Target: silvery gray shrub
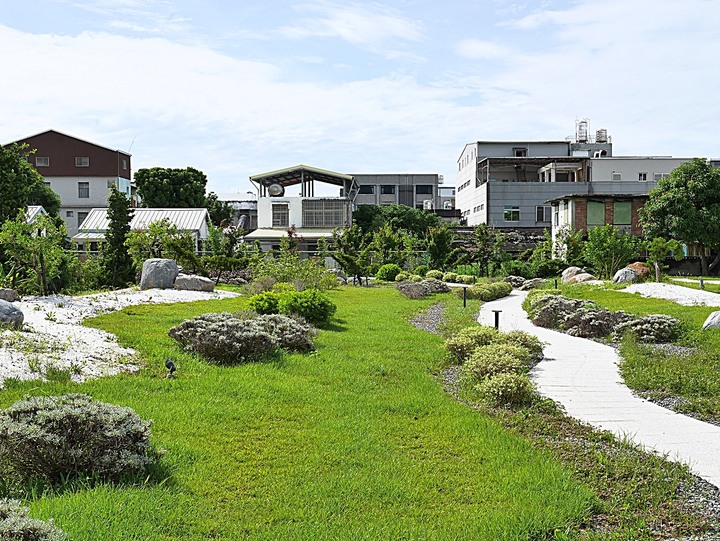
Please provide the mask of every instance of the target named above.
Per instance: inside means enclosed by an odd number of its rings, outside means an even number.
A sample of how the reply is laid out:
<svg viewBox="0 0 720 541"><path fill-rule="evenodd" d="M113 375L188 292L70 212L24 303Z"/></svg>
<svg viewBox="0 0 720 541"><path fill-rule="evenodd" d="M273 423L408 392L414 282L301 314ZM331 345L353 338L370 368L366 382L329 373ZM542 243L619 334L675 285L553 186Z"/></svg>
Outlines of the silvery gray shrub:
<svg viewBox="0 0 720 541"><path fill-rule="evenodd" d="M626 332L631 332L639 341L647 343L661 343L670 342L678 336L680 328L680 322L676 318L662 314L651 314L629 321L625 322L617 326L613 335L613 339L620 340Z"/></svg>
<svg viewBox="0 0 720 541"><path fill-rule="evenodd" d="M8 499L0 499L0 539L4 540L21 541L65 541L67 537L52 521L46 522L38 519L30 518L28 515L29 509L21 505L19 501Z"/></svg>

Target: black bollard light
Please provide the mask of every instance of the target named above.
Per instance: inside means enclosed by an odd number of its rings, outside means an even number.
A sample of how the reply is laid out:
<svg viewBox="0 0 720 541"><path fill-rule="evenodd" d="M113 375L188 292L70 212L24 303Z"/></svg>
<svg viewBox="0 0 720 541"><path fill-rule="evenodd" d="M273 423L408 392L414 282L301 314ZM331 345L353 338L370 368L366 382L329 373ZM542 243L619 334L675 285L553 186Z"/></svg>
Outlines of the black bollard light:
<svg viewBox="0 0 720 541"><path fill-rule="evenodd" d="M466 306L467 291L467 287L463 287L463 308L467 307Z"/></svg>
<svg viewBox="0 0 720 541"><path fill-rule="evenodd" d="M701 290L704 290L704 281L702 276L700 276L699 279L699 286Z"/></svg>
<svg viewBox="0 0 720 541"><path fill-rule="evenodd" d="M499 329L499 324L500 312L501 314L502 310L492 310L492 311L494 314L494 324L496 329Z"/></svg>

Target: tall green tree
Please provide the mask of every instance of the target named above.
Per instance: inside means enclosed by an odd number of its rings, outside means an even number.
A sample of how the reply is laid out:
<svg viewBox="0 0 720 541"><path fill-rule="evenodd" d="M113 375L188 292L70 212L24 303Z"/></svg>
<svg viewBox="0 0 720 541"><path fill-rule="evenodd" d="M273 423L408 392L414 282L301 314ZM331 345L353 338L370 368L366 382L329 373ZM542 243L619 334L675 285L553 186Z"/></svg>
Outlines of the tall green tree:
<svg viewBox="0 0 720 541"><path fill-rule="evenodd" d="M232 225L233 221L233 208L225 201L220 201L214 192L209 192L203 206L208 210L211 222L213 224L219 227L228 227Z"/></svg>
<svg viewBox="0 0 720 541"><path fill-rule="evenodd" d="M6 147L0 147L0 209L0 222L10 219L15 219L20 211L24 211L28 205L42 205L49 214L53 216L57 215L60 207L60 197L44 184L44 179L28 161L28 157L33 153L27 145L12 144Z"/></svg>
<svg viewBox="0 0 720 541"><path fill-rule="evenodd" d="M703 276L707 274L720 264L720 169L713 168L706 159L696 158L681 165L671 172L670 176L660 180L657 187L649 192L649 200L639 214L644 234L649 238L661 237L677 239L689 245L697 244L699 250ZM705 249L713 250L717 255L709 266Z"/></svg>
<svg viewBox="0 0 720 541"><path fill-rule="evenodd" d="M617 271L627 265L633 257L637 257L641 244L640 240L636 237L622 232L611 224L600 227L596 227L588 231L588 237L583 247L584 258L594 267L600 278L612 278Z"/></svg>
<svg viewBox="0 0 720 541"><path fill-rule="evenodd" d="M103 266L106 280L108 284L114 287L124 286L134 281L135 272L132 258L129 253L126 241L130 232L130 224L133 215L133 211L130 206L130 200L114 186L112 186L108 199L108 229L105 235L106 242L103 246Z"/></svg>
<svg viewBox="0 0 720 541"><path fill-rule="evenodd" d="M361 205L353 213L353 222L361 228L364 234L371 233L376 231L386 224L396 230L405 230L423 239L431 227L439 227L443 222L437 215L427 210L417 209L404 205L385 205L381 206L371 205Z"/></svg>
<svg viewBox="0 0 720 541"><path fill-rule="evenodd" d="M453 241L455 236L451 229L446 225L430 228L426 237L426 246L429 258L429 265L431 269L445 270L447 264L453 249Z"/></svg>
<svg viewBox="0 0 720 541"><path fill-rule="evenodd" d="M338 228L333 231L332 240L332 244L330 253L340 266L347 276L353 276L359 283L361 276L366 276L369 271L370 260L369 259L369 238L358 225L354 225L349 228Z"/></svg>
<svg viewBox="0 0 720 541"><path fill-rule="evenodd" d="M207 182L207 177L203 172L191 167L183 169L175 168L164 168L156 167L149 169L140 169L135 173L134 178L141 201L142 207L155 208L204 208L206 201L205 193Z"/></svg>

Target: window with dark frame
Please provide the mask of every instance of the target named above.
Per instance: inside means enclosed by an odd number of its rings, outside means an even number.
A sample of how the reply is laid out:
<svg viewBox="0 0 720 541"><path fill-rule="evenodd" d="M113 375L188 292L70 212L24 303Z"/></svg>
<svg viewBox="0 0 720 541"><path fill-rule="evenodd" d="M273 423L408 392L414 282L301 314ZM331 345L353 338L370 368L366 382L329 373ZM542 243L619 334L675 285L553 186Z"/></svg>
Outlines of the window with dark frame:
<svg viewBox="0 0 720 541"><path fill-rule="evenodd" d="M90 163L89 157L75 157L75 166L78 167L89 167L89 161Z"/></svg>
<svg viewBox="0 0 720 541"><path fill-rule="evenodd" d="M78 182L78 198L89 198L90 196L90 187L89 182Z"/></svg>
<svg viewBox="0 0 720 541"><path fill-rule="evenodd" d="M375 193L375 185L360 185L358 190L358 194L366 194L371 195Z"/></svg>
<svg viewBox="0 0 720 541"><path fill-rule="evenodd" d="M381 192L380 190L381 195L394 195L395 193L395 185L381 185Z"/></svg>
<svg viewBox="0 0 720 541"><path fill-rule="evenodd" d="M506 205L504 208L504 221L509 222L516 222L520 220L520 210L519 206L513 206Z"/></svg>
<svg viewBox="0 0 720 541"><path fill-rule="evenodd" d="M432 195L433 193L433 186L431 185L417 185L416 188L416 194L421 195L419 194L428 195L426 194Z"/></svg>
<svg viewBox="0 0 720 541"><path fill-rule="evenodd" d="M272 227L289 227L289 206L286 204L272 204Z"/></svg>

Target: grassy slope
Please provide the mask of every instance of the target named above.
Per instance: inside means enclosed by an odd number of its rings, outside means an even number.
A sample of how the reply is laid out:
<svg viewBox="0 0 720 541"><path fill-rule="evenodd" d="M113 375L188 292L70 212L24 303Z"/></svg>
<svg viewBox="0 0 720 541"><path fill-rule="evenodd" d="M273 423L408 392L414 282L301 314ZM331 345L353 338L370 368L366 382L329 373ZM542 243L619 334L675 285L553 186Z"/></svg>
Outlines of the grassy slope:
<svg viewBox="0 0 720 541"><path fill-rule="evenodd" d="M168 450L162 465L173 473L166 482L138 487L101 486L42 498L31 505L38 516L52 516L77 541L96 539L150 540L189 539L524 539L583 520L595 499L548 456L532 449L529 443L506 433L498 424L447 397L430 374L442 358L441 338L413 328L405 318L436 300L407 301L392 289L345 288L332 294L339 308L332 328L320 332L316 354L290 356L279 362L224 368L209 366L179 351L166 334L168 328L198 313L245 308L242 299L162 306L134 307L95 319L89 324L118 333L121 343L137 348L148 359L149 367L140 375L101 379L81 385L34 384L31 393L87 392L98 399L134 407L144 418L154 419L154 443ZM170 355L180 367L178 380L165 380L162 362ZM0 393L0 405L8 405L31 387L26 384Z"/></svg>

